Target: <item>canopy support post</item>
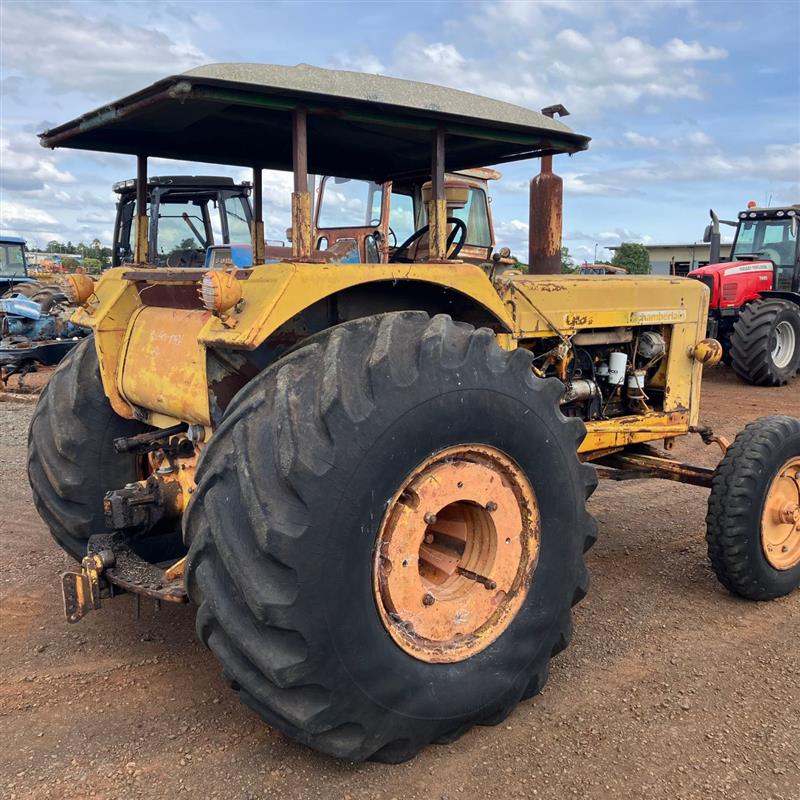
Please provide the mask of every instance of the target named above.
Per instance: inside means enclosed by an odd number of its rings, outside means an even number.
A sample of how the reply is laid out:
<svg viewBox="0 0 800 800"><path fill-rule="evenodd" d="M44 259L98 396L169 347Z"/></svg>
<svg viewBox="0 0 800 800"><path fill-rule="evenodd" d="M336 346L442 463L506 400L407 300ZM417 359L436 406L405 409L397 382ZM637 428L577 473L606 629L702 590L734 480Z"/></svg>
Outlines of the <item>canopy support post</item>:
<svg viewBox="0 0 800 800"><path fill-rule="evenodd" d="M292 153L294 180L294 190L292 194L292 250L293 258L302 260L310 258L312 250L312 227L311 194L308 190L307 139L307 111L303 108L298 108L293 111L292 122Z"/></svg>
<svg viewBox="0 0 800 800"><path fill-rule="evenodd" d="M434 262L447 260L447 207L445 191L445 134L443 128L439 127L433 132L431 175L431 198L428 211L429 221L429 246L430 258Z"/></svg>
<svg viewBox="0 0 800 800"><path fill-rule="evenodd" d="M261 265L265 263L265 244L263 214L263 170L259 167L253 167L253 219L251 233L251 243L254 265Z"/></svg>
<svg viewBox="0 0 800 800"><path fill-rule="evenodd" d="M136 215L135 224L135 236L134 261L138 264L147 264L149 260L148 247L148 240L147 191L148 187L147 160L147 155L137 155L137 170L135 211Z"/></svg>

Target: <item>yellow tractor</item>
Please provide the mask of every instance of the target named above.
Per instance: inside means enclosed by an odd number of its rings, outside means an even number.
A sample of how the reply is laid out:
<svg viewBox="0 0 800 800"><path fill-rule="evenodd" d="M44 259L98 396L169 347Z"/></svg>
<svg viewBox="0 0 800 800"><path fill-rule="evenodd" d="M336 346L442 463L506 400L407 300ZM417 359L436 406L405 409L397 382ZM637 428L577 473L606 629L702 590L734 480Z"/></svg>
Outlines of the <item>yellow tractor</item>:
<svg viewBox="0 0 800 800"><path fill-rule="evenodd" d="M590 141L554 118L561 106L537 112L463 92L385 77L312 68L225 64L206 66L169 78L41 135L43 145L136 155L139 187L147 187L147 156L225 163L253 169L252 267L197 270L154 268L149 261L145 197L138 198L136 264L107 271L95 287L75 276L71 289L81 304L75 320L94 331L59 367L39 400L30 431L29 475L37 508L60 546L81 563L62 577L67 620L75 622L117 592L197 605L197 632L219 660L226 680L262 719L303 744L343 759L403 762L431 742L451 741L475 724L496 724L521 700L541 691L551 660L571 639L571 609L588 591L584 554L597 536L586 502L599 479L660 478L710 487L707 540L712 568L726 588L748 599L770 599L790 592L800 584L800 419L773 416L752 423L730 444L700 424L701 370L721 357L719 344L705 337L709 290L700 282L675 277L559 275L561 181L552 171L552 156L584 150ZM493 259L458 259L472 235L466 212L473 183L444 176L521 159L542 159L542 172L531 181L530 275ZM291 253L264 264L262 169L293 170ZM693 432L724 453L716 470L676 462L668 452L677 437ZM314 225L308 174L338 176L327 181ZM321 222L331 197L342 212L329 230ZM415 228L403 241L395 228L402 217Z"/></svg>

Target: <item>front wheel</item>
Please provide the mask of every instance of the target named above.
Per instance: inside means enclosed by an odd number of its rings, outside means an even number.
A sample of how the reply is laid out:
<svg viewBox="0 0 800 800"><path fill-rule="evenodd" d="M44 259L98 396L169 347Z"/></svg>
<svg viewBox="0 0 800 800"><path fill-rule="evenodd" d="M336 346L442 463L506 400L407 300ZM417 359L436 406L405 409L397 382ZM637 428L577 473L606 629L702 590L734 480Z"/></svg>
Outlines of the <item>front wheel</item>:
<svg viewBox="0 0 800 800"><path fill-rule="evenodd" d="M733 593L749 599L768 600L787 594L800 586L800 419L786 416L763 417L750 424L737 436L720 463L714 476L709 500L707 522L707 539L710 562L720 582Z"/></svg>
<svg viewBox="0 0 800 800"><path fill-rule="evenodd" d="M551 656L565 647L571 632L571 606L585 595L588 580L582 553L595 538L595 525L584 504L596 482L594 469L579 463L575 449L585 433L582 423L559 413L560 382L535 378L527 351L502 352L491 332L418 312L400 312L348 322L314 337L257 377L238 394L202 457L183 529L190 544L186 586L198 609L198 632L217 657L241 699L268 723L313 748L347 760L405 761L431 741L451 741L474 725L498 723L523 698L542 689Z"/></svg>

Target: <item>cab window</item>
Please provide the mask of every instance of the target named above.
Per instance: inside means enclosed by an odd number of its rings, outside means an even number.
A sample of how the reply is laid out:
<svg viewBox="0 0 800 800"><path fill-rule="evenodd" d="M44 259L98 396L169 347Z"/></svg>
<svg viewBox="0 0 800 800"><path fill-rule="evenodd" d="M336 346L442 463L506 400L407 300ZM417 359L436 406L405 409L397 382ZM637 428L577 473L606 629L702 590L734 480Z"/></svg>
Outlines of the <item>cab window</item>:
<svg viewBox="0 0 800 800"><path fill-rule="evenodd" d="M0 274L5 275L20 275L24 274L24 258L22 246L18 244L5 244L0 246Z"/></svg>
<svg viewBox="0 0 800 800"><path fill-rule="evenodd" d="M157 253L162 256L181 250L204 250L208 243L201 241L199 237L203 236L206 232L206 228L202 206L191 203L177 203L163 202L159 208Z"/></svg>
<svg viewBox="0 0 800 800"><path fill-rule="evenodd" d="M489 248L492 244L491 239L491 231L489 225L487 197L483 190L475 187L471 187L466 205L462 208L449 211L450 215L463 221L467 227L466 245Z"/></svg>
<svg viewBox="0 0 800 800"><path fill-rule="evenodd" d="M389 225L396 237L398 246L406 240L416 231L414 206L413 196L396 192L392 192ZM390 234L390 242L393 246L395 243Z"/></svg>
<svg viewBox="0 0 800 800"><path fill-rule="evenodd" d="M380 224L383 189L381 185L366 180L325 177L322 184L317 228L342 228L373 227Z"/></svg>

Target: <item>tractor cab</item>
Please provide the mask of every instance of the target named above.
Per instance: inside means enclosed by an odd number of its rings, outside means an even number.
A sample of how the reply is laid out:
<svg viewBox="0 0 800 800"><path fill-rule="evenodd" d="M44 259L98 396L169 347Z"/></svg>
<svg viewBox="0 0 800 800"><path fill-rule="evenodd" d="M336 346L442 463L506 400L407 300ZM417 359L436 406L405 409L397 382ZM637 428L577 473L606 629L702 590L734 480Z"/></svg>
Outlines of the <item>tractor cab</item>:
<svg viewBox="0 0 800 800"><path fill-rule="evenodd" d="M206 260L206 251L217 244L249 243L252 216L249 198L251 189L248 183L236 184L232 178L227 177L178 175L149 177L147 183L148 248L153 265L167 267L202 267ZM131 263L134 258L134 219L136 212L137 182L135 178L115 183L113 190L119 197L114 229L113 266Z"/></svg>
<svg viewBox="0 0 800 800"><path fill-rule="evenodd" d="M0 240L0 296L17 285L33 281L28 276L28 270L25 249L25 240L19 237L3 236Z"/></svg>
<svg viewBox="0 0 800 800"><path fill-rule="evenodd" d="M371 181L325 176L320 184L314 218L315 248L323 252L336 245L341 254L339 260L352 263L410 263L428 261L430 254L429 226L427 211L431 194L431 181L413 180L387 181L380 185ZM448 242L448 258L479 264L489 262L495 243L487 181L500 179L500 173L486 167L444 174L444 188L447 210ZM386 237L382 235L381 226L386 217Z"/></svg>

